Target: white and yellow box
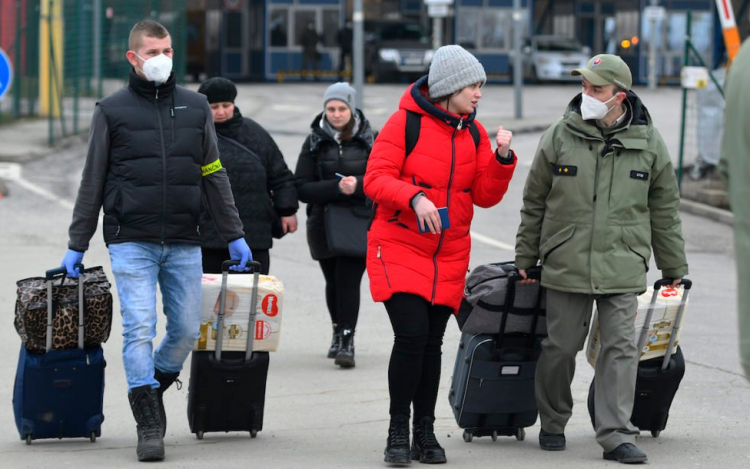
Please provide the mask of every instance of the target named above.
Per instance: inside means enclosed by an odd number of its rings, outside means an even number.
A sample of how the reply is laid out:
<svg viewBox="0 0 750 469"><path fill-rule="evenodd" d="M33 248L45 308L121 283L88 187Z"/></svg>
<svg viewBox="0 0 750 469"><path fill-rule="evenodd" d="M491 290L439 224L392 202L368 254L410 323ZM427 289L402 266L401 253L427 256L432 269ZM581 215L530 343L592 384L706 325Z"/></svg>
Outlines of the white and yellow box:
<svg viewBox="0 0 750 469"><path fill-rule="evenodd" d="M252 292L253 274L228 274L222 345L222 351L246 351ZM257 310L254 332L253 351L276 351L279 343L284 290L282 282L274 276L259 275ZM214 351L216 346L217 326L222 278L222 274L204 274L202 278L202 291L200 336L193 350L202 351Z"/></svg>
<svg viewBox="0 0 750 469"><path fill-rule="evenodd" d="M667 287L659 290L651 319L646 341L640 356L641 361L664 356L670 340L674 323L680 306L683 301L683 288L676 288ZM638 297L638 308L635 321L635 341L639 340L650 305L653 293L653 288L649 287L646 292ZM594 367L601 346L599 337L598 312L595 310L586 350L587 360ZM679 327L675 341L675 351L679 341L682 327ZM681 322L684 322L687 302Z"/></svg>

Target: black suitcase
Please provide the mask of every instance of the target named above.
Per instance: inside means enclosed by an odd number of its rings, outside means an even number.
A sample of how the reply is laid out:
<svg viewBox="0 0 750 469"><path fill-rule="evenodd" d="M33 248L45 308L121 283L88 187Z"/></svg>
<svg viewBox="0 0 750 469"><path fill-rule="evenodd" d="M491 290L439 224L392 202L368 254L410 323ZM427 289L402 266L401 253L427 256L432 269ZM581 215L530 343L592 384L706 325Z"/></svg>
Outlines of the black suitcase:
<svg viewBox="0 0 750 469"><path fill-rule="evenodd" d="M458 425L464 429L463 440L470 443L474 437L489 436L495 441L498 435L515 436L518 441L525 439L525 428L535 424L538 414L534 393L536 364L541 350L541 336L535 333L539 321L544 319L541 308L542 291L537 281L538 294L535 306L526 311L513 307L518 273L513 273L508 279L507 294L499 334L479 334L463 333L459 344L449 397L449 401ZM511 307L514 314L531 314L530 333L505 333Z"/></svg>
<svg viewBox="0 0 750 469"><path fill-rule="evenodd" d="M248 431L253 439L262 428L266 385L269 363L268 352L252 352L254 334L249 333L246 352L222 352L222 334L218 333L216 351L192 352L191 372L188 390L188 419L191 432L196 434L198 439L202 439L205 432ZM222 285L217 330L223 331L224 313L228 267L232 265L239 265L238 261L225 261L222 265ZM254 331L254 324L256 313L260 264L256 262L247 263L253 270L253 284L249 331Z"/></svg>
<svg viewBox="0 0 750 469"><path fill-rule="evenodd" d="M643 431L650 431L653 437L658 437L662 430L666 428L670 408L685 372L685 360L681 349L678 345L674 353L670 353L675 347L676 334L680 327L685 305L692 285L691 279L682 279L685 290L683 297L683 301L679 308L670 336L670 341L664 357L659 357L639 362L633 410L631 416L631 423ZM643 349L648 331L653 308L650 308L638 341L639 350ZM592 381L589 391L587 404L592 423L595 428L594 389L594 381ZM672 283L670 279L662 279L655 283L651 304L653 305L661 288Z"/></svg>
<svg viewBox="0 0 750 469"><path fill-rule="evenodd" d="M55 277L65 272L64 267L47 271L47 328L45 352L31 352L21 345L13 393L13 405L15 421L20 437L28 444L37 439L85 437L94 442L101 434L101 427L103 420L104 371L106 364L101 346L84 348L84 318L83 275L79 281L79 305L78 348L71 350L52 350L53 320L53 305L52 282Z"/></svg>

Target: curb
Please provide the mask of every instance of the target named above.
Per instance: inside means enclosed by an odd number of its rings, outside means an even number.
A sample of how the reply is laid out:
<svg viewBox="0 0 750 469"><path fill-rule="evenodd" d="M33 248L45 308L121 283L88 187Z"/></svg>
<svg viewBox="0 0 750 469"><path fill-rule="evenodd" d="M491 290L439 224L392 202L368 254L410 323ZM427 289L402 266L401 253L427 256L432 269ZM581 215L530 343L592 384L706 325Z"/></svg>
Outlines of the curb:
<svg viewBox="0 0 750 469"><path fill-rule="evenodd" d="M691 214L703 217L725 224L732 226L734 221L733 213L730 211L718 208L689 200L683 199L680 200L680 210Z"/></svg>
<svg viewBox="0 0 750 469"><path fill-rule="evenodd" d="M0 178L0 199L9 195L9 191L7 186L2 178Z"/></svg>

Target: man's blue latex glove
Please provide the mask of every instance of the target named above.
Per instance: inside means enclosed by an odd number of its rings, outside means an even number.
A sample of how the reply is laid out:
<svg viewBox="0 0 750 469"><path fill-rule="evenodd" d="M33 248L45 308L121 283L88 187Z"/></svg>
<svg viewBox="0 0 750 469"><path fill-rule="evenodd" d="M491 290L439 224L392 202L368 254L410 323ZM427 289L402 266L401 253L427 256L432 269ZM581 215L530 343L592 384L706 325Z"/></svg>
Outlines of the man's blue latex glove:
<svg viewBox="0 0 750 469"><path fill-rule="evenodd" d="M250 269L246 266L249 261L253 260L252 253L248 245L243 237L235 240L228 243L228 247L231 259L240 261L242 263L238 266L232 266L228 269L236 271L249 271Z"/></svg>
<svg viewBox="0 0 750 469"><path fill-rule="evenodd" d="M68 249L65 255L61 264L61 267L65 267L67 271L67 276L73 278L78 278L80 275L79 268L73 267L78 264L81 264L83 259L84 253Z"/></svg>

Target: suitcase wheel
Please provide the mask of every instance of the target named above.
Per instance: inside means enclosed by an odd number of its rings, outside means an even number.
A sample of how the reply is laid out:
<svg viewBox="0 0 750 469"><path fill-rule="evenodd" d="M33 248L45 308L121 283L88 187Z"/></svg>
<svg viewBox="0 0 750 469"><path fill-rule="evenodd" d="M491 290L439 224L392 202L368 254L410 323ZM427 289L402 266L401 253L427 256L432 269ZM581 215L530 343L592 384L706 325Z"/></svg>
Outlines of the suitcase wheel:
<svg viewBox="0 0 750 469"><path fill-rule="evenodd" d="M26 436L25 440L27 445L31 445L31 443L32 439L31 434L26 434Z"/></svg>
<svg viewBox="0 0 750 469"><path fill-rule="evenodd" d="M97 437L96 438L96 433L95 431L91 431L90 434L90 440L93 444L95 442Z"/></svg>
<svg viewBox="0 0 750 469"><path fill-rule="evenodd" d="M496 441L497 441L498 435L497 431L493 431L491 437L493 442Z"/></svg>
<svg viewBox="0 0 750 469"><path fill-rule="evenodd" d="M197 439L202 440L203 438L204 433L203 431L199 431L195 433L197 434L196 435Z"/></svg>
<svg viewBox="0 0 750 469"><path fill-rule="evenodd" d="M651 433L652 437L656 438L659 437L659 436L661 432L660 430L652 430Z"/></svg>
<svg viewBox="0 0 750 469"><path fill-rule="evenodd" d="M515 436L518 442L519 441L524 441L525 439L526 433L524 428L517 428L516 431Z"/></svg>
<svg viewBox="0 0 750 469"><path fill-rule="evenodd" d="M257 436L258 431L254 429L250 431L250 434L251 438L256 438Z"/></svg>
<svg viewBox="0 0 750 469"><path fill-rule="evenodd" d="M463 440L468 443L473 441L473 434L470 432L466 430L464 430L463 435Z"/></svg>

